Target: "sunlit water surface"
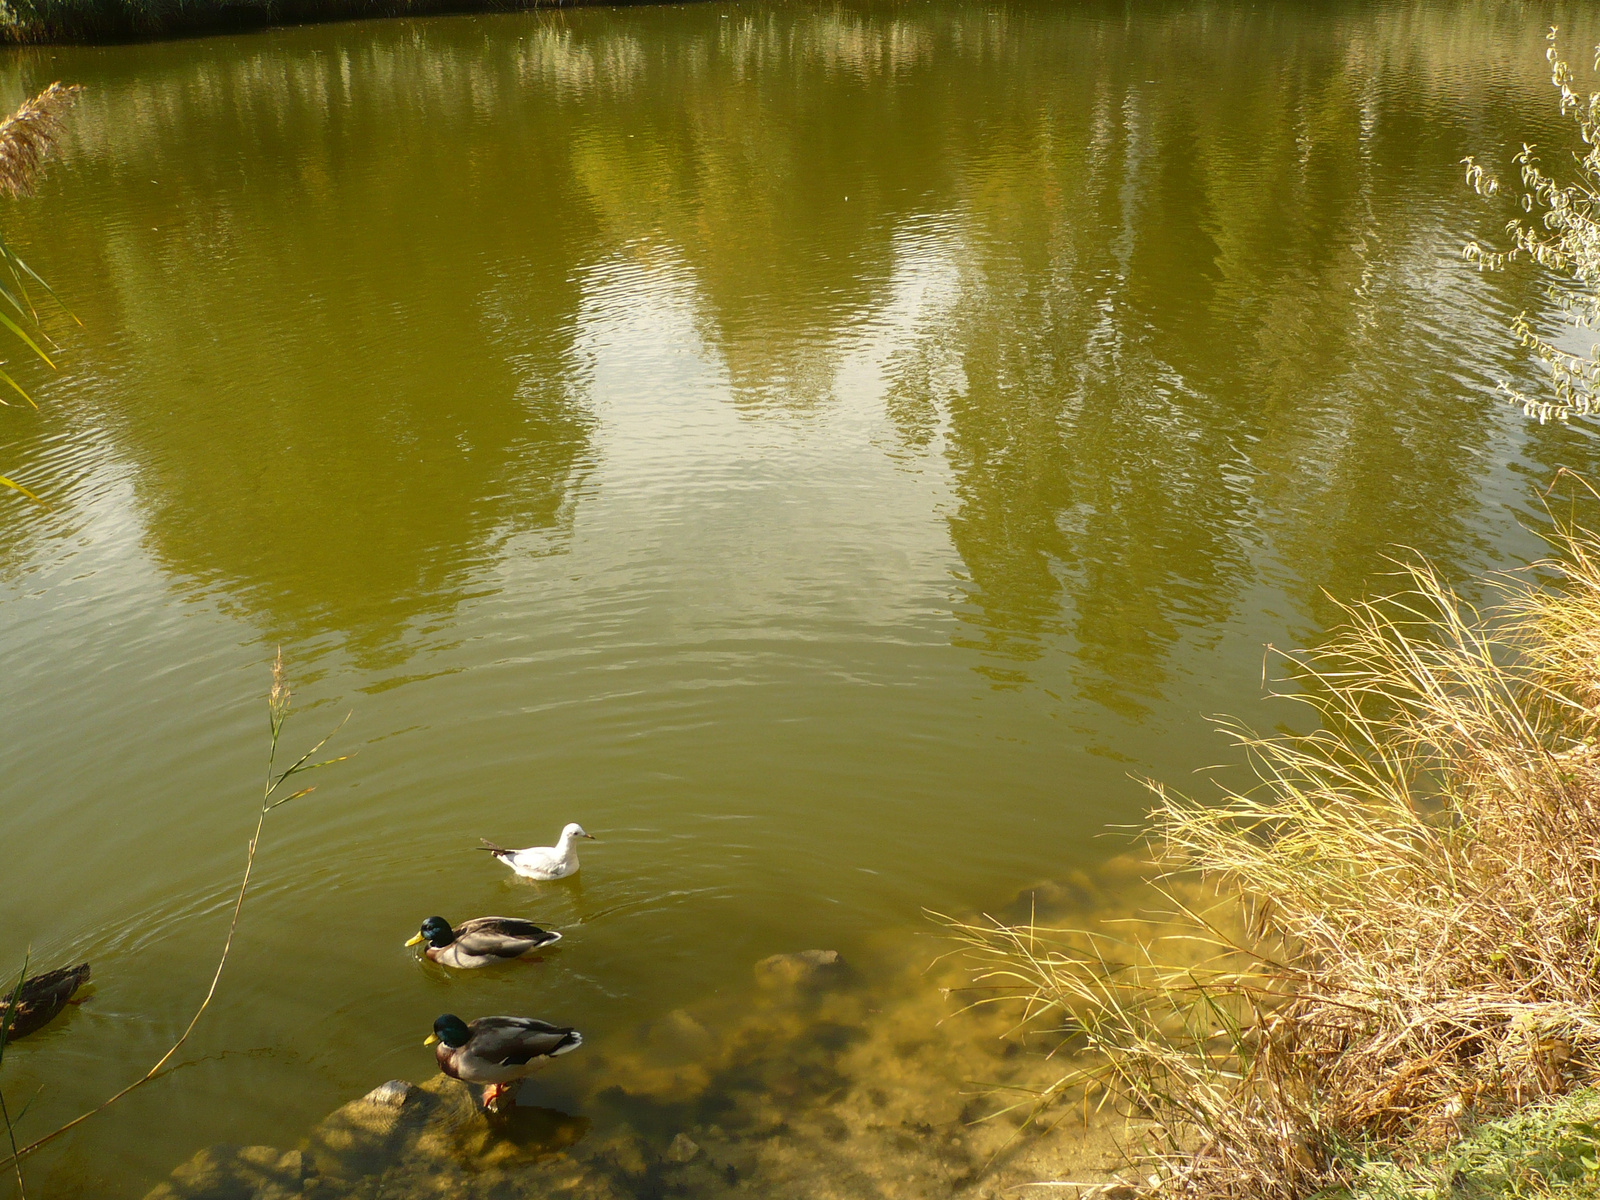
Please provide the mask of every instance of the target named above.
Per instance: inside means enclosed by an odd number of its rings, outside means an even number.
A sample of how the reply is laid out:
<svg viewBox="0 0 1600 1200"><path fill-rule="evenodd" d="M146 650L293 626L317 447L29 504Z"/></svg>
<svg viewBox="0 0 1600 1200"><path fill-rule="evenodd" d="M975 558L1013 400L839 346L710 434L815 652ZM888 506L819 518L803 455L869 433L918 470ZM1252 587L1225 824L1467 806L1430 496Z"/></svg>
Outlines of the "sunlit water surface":
<svg viewBox="0 0 1600 1200"><path fill-rule="evenodd" d="M1139 777L1179 782L1233 754L1204 718L1294 719L1262 701L1263 646L1314 642L1344 599L1379 586L1395 543L1432 556L1452 580L1536 555L1537 492L1559 465L1600 468L1582 431L1532 425L1494 395L1498 380L1535 382L1504 334L1517 310L1546 305L1531 275L1479 276L1458 259L1466 236L1495 236L1508 212L1465 191L1458 159L1475 152L1503 171L1521 141L1560 142L1542 62L1544 29L1565 14L1536 4L716 4L344 24L152 45L6 52L5 100L59 78L85 85L61 158L36 198L6 207L5 229L83 322L49 316L60 374L12 358L41 407L0 412L0 466L50 502L5 501L1 527L0 966L93 961L93 1000L5 1058L6 1088L38 1134L148 1067L193 1011L219 949L264 769L268 662L281 644L296 690L292 753L349 715L317 792L273 814L228 975L180 1070L35 1160L32 1196L137 1196L192 1151L215 1141L290 1143L327 1110L383 1080L432 1072L421 1041L437 1012L521 1011L581 1025L593 1045L715 993L737 995L764 954L824 946L859 960L881 932L1005 903L1021 886L1115 854L1147 801ZM525 914L564 931L560 953L530 968L447 980L400 945L433 912ZM570 819L599 834L577 883L519 887L475 845L545 843Z"/></svg>

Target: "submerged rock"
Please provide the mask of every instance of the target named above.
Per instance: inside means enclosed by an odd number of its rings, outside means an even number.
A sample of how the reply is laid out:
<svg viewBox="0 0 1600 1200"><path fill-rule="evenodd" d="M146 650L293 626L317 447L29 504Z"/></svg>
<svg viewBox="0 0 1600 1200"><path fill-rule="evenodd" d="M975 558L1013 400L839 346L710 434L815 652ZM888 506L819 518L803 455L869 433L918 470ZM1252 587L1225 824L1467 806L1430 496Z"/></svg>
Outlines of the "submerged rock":
<svg viewBox="0 0 1600 1200"><path fill-rule="evenodd" d="M208 1148L174 1171L169 1180L149 1193L145 1200L379 1200L466 1200L492 1196L498 1200L541 1194L546 1180L512 1175L533 1163L550 1160L582 1137L588 1123L545 1109L516 1109L492 1118L483 1113L467 1087L441 1074L418 1086L394 1079L334 1111L311 1131L303 1148L286 1152L267 1146Z"/></svg>
<svg viewBox="0 0 1600 1200"><path fill-rule="evenodd" d="M312 1131L307 1150L319 1176L325 1179L350 1179L381 1172L396 1159L407 1138L419 1135L440 1099L404 1081L392 1080L336 1110Z"/></svg>
<svg viewBox="0 0 1600 1200"><path fill-rule="evenodd" d="M755 976L758 984L765 988L816 991L845 983L849 976L849 968L837 950L813 949L794 953L772 955L759 961L755 966Z"/></svg>
<svg viewBox="0 0 1600 1200"><path fill-rule="evenodd" d="M1067 1069L1054 1056L1061 1038L1016 1035L1017 1013L1000 1007L969 1008L950 992L968 981L948 960L931 976L917 949L886 941L865 951L873 982L863 983L838 951L819 949L770 956L753 965L754 984L671 1011L631 1031L612 1031L562 1074L528 1081L518 1105L489 1116L479 1109L472 1089L439 1074L417 1085L394 1079L336 1110L310 1132L299 1151L218 1146L180 1166L147 1200L567 1200L636 1200L640 1196L674 1196L684 1200L856 1200L865 1195L881 1200L984 1200L1046 1178L1109 1182L1097 1200L1124 1200L1109 1172L1118 1154L1113 1120L1056 1121L1049 1136L1019 1135L1022 1111L997 1120L1018 1090L1042 1093ZM973 1079L998 1091L973 1094Z"/></svg>
<svg viewBox="0 0 1600 1200"><path fill-rule="evenodd" d="M684 1133L680 1131L673 1139L665 1153L666 1161L676 1164L683 1164L692 1161L700 1152L700 1146Z"/></svg>
<svg viewBox="0 0 1600 1200"><path fill-rule="evenodd" d="M650 1171L650 1162L644 1142L633 1130L624 1128L617 1131L596 1148L594 1159L605 1170L613 1172L630 1181L643 1178Z"/></svg>
<svg viewBox="0 0 1600 1200"><path fill-rule="evenodd" d="M1088 874L1082 871L1071 871L1063 879L1042 881L1019 891L999 912L1000 919L1007 924L1029 924L1059 920L1070 914L1089 914L1104 902L1103 894Z"/></svg>
<svg viewBox="0 0 1600 1200"><path fill-rule="evenodd" d="M297 1200L304 1195L305 1173L304 1155L298 1150L284 1151L268 1146L238 1146L218 1145L201 1151L173 1172L168 1181L147 1193L145 1200Z"/></svg>
<svg viewBox="0 0 1600 1200"><path fill-rule="evenodd" d="M650 1027L648 1038L651 1045L670 1055L692 1058L705 1057L715 1051L715 1040L705 1026L685 1010L680 1008L672 1011Z"/></svg>
<svg viewBox="0 0 1600 1200"><path fill-rule="evenodd" d="M368 1104L391 1107L397 1109L403 1107L408 1098L416 1091L415 1085L403 1080L395 1079L378 1086L361 1098Z"/></svg>

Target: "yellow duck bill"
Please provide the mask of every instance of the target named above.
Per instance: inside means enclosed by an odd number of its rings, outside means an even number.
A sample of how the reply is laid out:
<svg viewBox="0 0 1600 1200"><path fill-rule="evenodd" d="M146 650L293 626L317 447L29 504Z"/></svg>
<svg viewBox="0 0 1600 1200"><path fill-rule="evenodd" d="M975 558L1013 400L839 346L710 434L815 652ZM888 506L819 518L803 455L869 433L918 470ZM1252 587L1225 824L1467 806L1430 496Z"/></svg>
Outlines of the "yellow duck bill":
<svg viewBox="0 0 1600 1200"><path fill-rule="evenodd" d="M408 940L405 944L406 947L412 947L421 943L425 940L424 935L419 932Z"/></svg>
<svg viewBox="0 0 1600 1200"><path fill-rule="evenodd" d="M430 1034L425 1040L423 1044L425 1046L431 1046L438 1042L439 1038L437 1034Z"/></svg>

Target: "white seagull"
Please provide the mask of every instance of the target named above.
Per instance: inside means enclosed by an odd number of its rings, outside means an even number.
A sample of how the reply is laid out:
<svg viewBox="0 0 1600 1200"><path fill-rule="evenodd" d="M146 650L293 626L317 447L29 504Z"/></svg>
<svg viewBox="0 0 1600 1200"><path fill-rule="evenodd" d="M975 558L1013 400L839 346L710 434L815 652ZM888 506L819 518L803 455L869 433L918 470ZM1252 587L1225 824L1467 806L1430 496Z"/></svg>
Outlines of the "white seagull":
<svg viewBox="0 0 1600 1200"><path fill-rule="evenodd" d="M544 881L561 879L574 874L580 869L575 839L597 840L576 823L569 823L563 829L558 843L553 847L533 847L517 850L506 849L483 838L484 848L522 877Z"/></svg>

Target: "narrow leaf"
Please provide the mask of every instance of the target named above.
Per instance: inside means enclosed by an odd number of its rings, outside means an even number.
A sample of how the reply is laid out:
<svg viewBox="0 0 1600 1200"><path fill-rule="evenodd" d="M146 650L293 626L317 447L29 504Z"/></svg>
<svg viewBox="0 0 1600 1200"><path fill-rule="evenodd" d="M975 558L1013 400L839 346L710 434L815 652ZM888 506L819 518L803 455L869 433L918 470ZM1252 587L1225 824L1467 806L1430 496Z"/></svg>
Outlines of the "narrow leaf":
<svg viewBox="0 0 1600 1200"><path fill-rule="evenodd" d="M44 361L55 370L55 365L49 357L28 334L24 329L4 313L0 311L0 323L7 327L27 345Z"/></svg>
<svg viewBox="0 0 1600 1200"><path fill-rule="evenodd" d="M7 384L15 390L26 400L31 407L37 410L37 405L33 400L10 375L2 370L0 370L0 380Z"/></svg>
<svg viewBox="0 0 1600 1200"><path fill-rule="evenodd" d="M0 476L0 486L8 487L17 491L42 506L46 506L44 501L36 494L24 486L8 478Z"/></svg>
<svg viewBox="0 0 1600 1200"><path fill-rule="evenodd" d="M267 805L265 811L269 812L277 807L315 791L317 786L311 785L296 792L287 797L273 802Z"/></svg>
<svg viewBox="0 0 1600 1200"><path fill-rule="evenodd" d="M27 969L30 955L25 954L24 963L17 980L15 987L7 1001L3 1014L0 1018L0 1061L3 1061L4 1051L12 1029L16 1010L20 1002L20 995L27 977Z"/></svg>

